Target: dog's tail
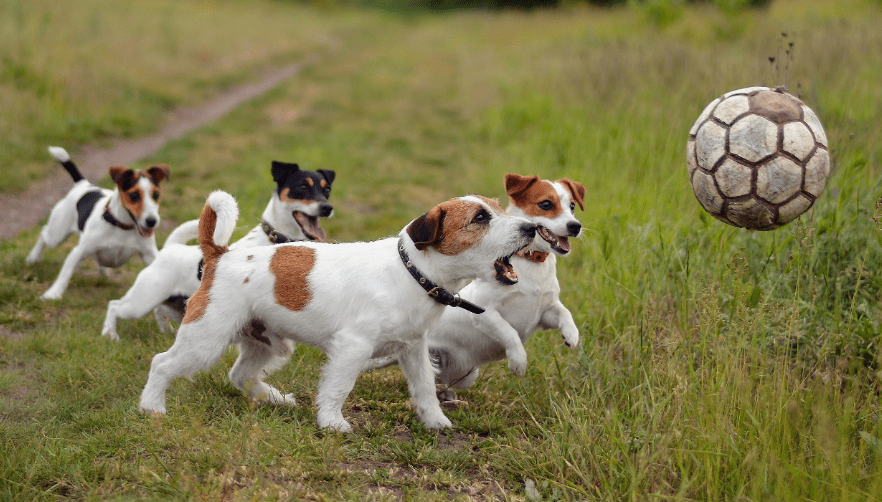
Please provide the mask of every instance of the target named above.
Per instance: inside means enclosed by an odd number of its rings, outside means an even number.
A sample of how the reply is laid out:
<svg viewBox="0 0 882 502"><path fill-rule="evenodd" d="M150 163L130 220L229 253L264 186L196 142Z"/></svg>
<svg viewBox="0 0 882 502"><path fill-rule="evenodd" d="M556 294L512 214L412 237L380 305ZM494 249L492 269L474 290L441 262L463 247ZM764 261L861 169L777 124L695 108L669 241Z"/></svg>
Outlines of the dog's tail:
<svg viewBox="0 0 882 502"><path fill-rule="evenodd" d="M198 241L207 266L209 262L216 260L227 251L227 246L231 238L237 222L239 212L236 200L229 194L218 189L210 194L199 220L198 233Z"/></svg>
<svg viewBox="0 0 882 502"><path fill-rule="evenodd" d="M77 167L72 161L69 154L64 148L55 146L48 146L48 152L57 160L58 160L73 179L74 183L78 182L81 180L85 179L80 172Z"/></svg>
<svg viewBox="0 0 882 502"><path fill-rule="evenodd" d="M163 247L164 248L172 244L179 244L183 245L192 240L197 238L198 234L199 219L196 220L191 220L183 223L173 230L167 238Z"/></svg>

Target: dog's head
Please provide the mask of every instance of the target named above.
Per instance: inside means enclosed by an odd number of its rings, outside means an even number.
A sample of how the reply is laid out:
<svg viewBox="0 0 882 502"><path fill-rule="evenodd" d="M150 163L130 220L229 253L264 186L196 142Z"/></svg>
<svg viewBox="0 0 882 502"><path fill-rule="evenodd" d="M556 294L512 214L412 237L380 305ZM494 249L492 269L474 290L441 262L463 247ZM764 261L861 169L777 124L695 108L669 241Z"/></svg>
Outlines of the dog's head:
<svg viewBox="0 0 882 502"><path fill-rule="evenodd" d="M411 222L404 230L419 251L434 251L428 259L439 263L431 263L455 280L470 279L497 280L504 284L513 284L517 282L517 276L509 261L512 255L529 245L535 237L536 226L523 218L508 215L496 200L478 196L464 196L441 203Z"/></svg>
<svg viewBox="0 0 882 502"><path fill-rule="evenodd" d="M566 255L571 249L569 237L579 237L582 227L574 215L576 204L584 210L585 187L580 183L567 179L562 179L555 181L542 180L537 176L524 176L516 174L505 174L505 187L510 199L509 213L526 218L537 225L537 235L534 246L539 251L547 252L552 251L560 255Z"/></svg>
<svg viewBox="0 0 882 502"><path fill-rule="evenodd" d="M298 239L296 235L288 235L294 240L309 240L324 241L327 237L325 232L319 224L319 217L330 217L333 213L333 207L329 201L332 183L335 178L335 171L323 169L315 171L301 170L297 164L273 161L271 171L277 186L274 196L277 200L275 215L279 220L273 223L280 228L288 228L289 215L293 218L295 225L303 234L303 239Z"/></svg>
<svg viewBox="0 0 882 502"><path fill-rule="evenodd" d="M165 164L151 166L143 171L120 166L113 166L109 168L111 178L118 188L120 202L131 216L139 233L144 237L151 237L160 220L159 211L159 203L161 194L160 187L161 180L170 179L170 168Z"/></svg>

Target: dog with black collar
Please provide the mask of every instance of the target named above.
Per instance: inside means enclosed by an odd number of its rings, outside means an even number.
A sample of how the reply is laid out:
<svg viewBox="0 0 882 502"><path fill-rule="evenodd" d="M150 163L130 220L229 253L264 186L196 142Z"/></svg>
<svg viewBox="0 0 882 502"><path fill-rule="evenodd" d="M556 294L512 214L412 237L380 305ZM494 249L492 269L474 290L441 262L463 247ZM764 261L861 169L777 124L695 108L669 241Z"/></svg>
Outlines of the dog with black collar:
<svg viewBox="0 0 882 502"><path fill-rule="evenodd" d="M402 367L418 417L428 430L452 427L435 394L434 377L425 334L450 305L464 305L456 293L473 279L516 281L509 258L533 241L537 227L525 219L507 215L495 200L469 195L444 202L407 224L396 237L367 242L333 244L308 242L234 250L226 247L238 216L235 200L223 191L210 194L200 220L199 240L205 259L205 273L199 289L191 298L172 348L153 357L148 380L141 395L140 408L144 413L165 414L165 393L172 380L211 367L231 343L239 342L239 356L229 374L231 382L254 400L293 406L295 399L262 381L273 368L271 362L294 341L316 346L327 354L316 398L318 426L349 432L352 428L342 415L342 405L353 388L362 366L372 357L394 355Z"/></svg>
<svg viewBox="0 0 882 502"><path fill-rule="evenodd" d="M202 253L198 246L187 245L188 241L196 238L198 220L191 220L180 225L170 234L155 261L140 272L132 286L122 298L109 302L102 334L114 340L119 340L116 327L118 319L138 319L153 311L162 333L170 329L170 320L180 324L184 314L184 302L198 290L202 274ZM261 222L230 247L234 249L301 241L325 241L327 236L318 219L332 216L334 208L329 201L335 171L324 169L315 171L300 169L298 164L272 161L271 172L276 186L262 215Z"/></svg>
<svg viewBox="0 0 882 502"><path fill-rule="evenodd" d="M152 263L158 252L154 231L160 220L159 214L160 182L171 175L168 165L153 165L142 171L120 166L109 167L109 173L116 186L113 190L98 187L84 178L64 148L52 146L48 148L50 154L63 165L74 181L73 187L52 208L46 225L42 228L37 241L25 261L30 265L41 260L46 247L55 248L75 233L79 233L79 242L66 257L58 276L52 285L40 298L46 300L54 300L62 297L76 268L83 259L92 257L100 267L119 267L137 253L147 265Z"/></svg>

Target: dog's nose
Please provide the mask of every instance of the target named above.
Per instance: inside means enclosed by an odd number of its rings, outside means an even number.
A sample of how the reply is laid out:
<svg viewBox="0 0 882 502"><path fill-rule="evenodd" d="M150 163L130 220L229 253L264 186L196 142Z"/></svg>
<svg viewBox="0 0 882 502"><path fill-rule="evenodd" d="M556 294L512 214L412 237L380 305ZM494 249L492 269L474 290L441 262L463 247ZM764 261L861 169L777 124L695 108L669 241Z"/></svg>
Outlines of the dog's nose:
<svg viewBox="0 0 882 502"><path fill-rule="evenodd" d="M531 239L535 237L537 228L536 224L529 223L525 223L521 225L520 230L523 235Z"/></svg>
<svg viewBox="0 0 882 502"><path fill-rule="evenodd" d="M330 216L333 211L333 206L329 203L321 203L319 207L319 213L321 217L326 217Z"/></svg>
<svg viewBox="0 0 882 502"><path fill-rule="evenodd" d="M148 217L145 221L146 226L147 228L151 228L155 227L157 223L157 219L153 217Z"/></svg>
<svg viewBox="0 0 882 502"><path fill-rule="evenodd" d="M580 232L582 227L580 223L576 222L570 222L572 223L568 223L567 228L569 235L574 237L579 235Z"/></svg>

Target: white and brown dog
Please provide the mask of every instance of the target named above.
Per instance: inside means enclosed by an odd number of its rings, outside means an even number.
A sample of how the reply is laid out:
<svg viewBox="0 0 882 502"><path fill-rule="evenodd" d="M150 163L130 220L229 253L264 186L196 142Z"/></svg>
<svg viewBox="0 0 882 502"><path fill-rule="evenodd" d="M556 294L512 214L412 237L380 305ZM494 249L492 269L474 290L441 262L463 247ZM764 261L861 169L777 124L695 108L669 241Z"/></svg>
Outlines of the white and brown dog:
<svg viewBox="0 0 882 502"><path fill-rule="evenodd" d="M511 203L506 210L508 214L522 217L537 225L537 234L530 247L514 256L511 262L519 278L516 286L502 286L495 281L477 280L460 291L462 297L485 308L486 312L479 317L453 308L446 310L437 324L430 328L428 342L430 351L439 369L436 382L446 387L440 398L453 401L456 395L450 388L465 389L471 386L479 375L479 366L507 358L511 371L522 376L527 367L527 356L524 345L532 334L539 329L559 329L567 346L575 347L579 340L579 333L570 312L559 300L560 287L556 274L556 255L567 255L571 248L568 238L580 236L582 226L574 215L576 203L583 209L585 189L581 183L566 179L554 181L542 180L537 176L529 177L507 173L504 184ZM365 371L397 363L394 357L372 359L364 367Z"/></svg>
<svg viewBox="0 0 882 502"><path fill-rule="evenodd" d="M160 182L171 175L168 165L154 165L143 171L117 166L109 167L110 177L117 186L114 190L100 188L86 180L72 161L67 151L59 147L49 147L50 154L57 159L73 178L74 185L63 198L56 203L50 213L47 224L43 227L36 243L27 257L27 263L32 264L40 260L46 246L53 248L60 244L73 233L79 233L79 242L67 256L58 277L49 289L42 295L42 299L61 299L78 264L85 258L93 257L100 267L117 267L128 261L134 254L138 254L146 264L150 264L158 253L154 231L160 220L159 214Z"/></svg>
<svg viewBox="0 0 882 502"><path fill-rule="evenodd" d="M109 301L102 334L118 341L117 319L138 319L153 311L162 332L170 328L169 321L180 323L184 313L184 302L197 291L202 275L202 253L198 246L185 244L196 237L198 220L191 220L182 224L171 233L153 263L142 270L131 287L121 299ZM261 222L229 248L233 249L308 240L325 241L326 234L319 224L319 218L332 216L333 207L328 200L335 175L333 170L322 169L315 171L300 169L298 164L272 161L271 174L277 185L263 214Z"/></svg>
<svg viewBox="0 0 882 502"><path fill-rule="evenodd" d="M240 342L240 354L229 374L231 382L255 400L294 405L294 399L262 381L280 355L289 349L288 339L320 347L327 355L316 397L318 425L343 431L352 430L342 414L342 405L353 388L361 367L372 357L394 355L402 367L418 417L429 430L451 427L436 396L426 333L446 309L445 305L461 306L480 313L480 308L463 301L456 292L472 279L516 281L508 259L533 241L537 227L523 218L506 215L496 201L470 195L441 203L403 228L398 237L344 244L296 243L228 251L226 246L238 215L234 198L219 190L210 194L200 220L199 240L206 262L201 286L190 302L172 348L153 357L149 377L141 396L140 409L147 413L166 413L165 393L172 380L211 367L232 342Z"/></svg>

